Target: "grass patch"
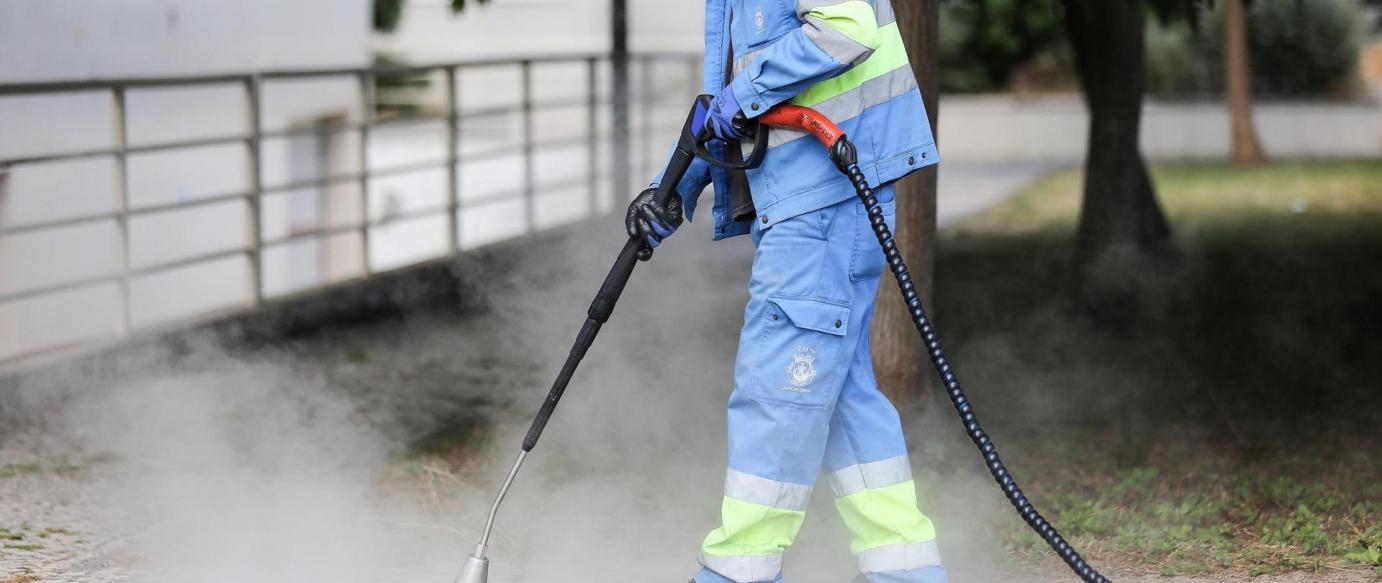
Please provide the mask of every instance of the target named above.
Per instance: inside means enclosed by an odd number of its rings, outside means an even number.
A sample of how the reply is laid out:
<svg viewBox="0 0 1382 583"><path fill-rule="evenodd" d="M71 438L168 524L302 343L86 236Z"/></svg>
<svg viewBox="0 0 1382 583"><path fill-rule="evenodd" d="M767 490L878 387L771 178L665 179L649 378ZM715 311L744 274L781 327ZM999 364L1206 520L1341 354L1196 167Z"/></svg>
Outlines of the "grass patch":
<svg viewBox="0 0 1382 583"><path fill-rule="evenodd" d="M1086 319L1072 301L1074 232L1080 200L1080 175L1072 171L1051 177L1007 203L944 233L938 256L937 314L955 360L981 411L1034 500L1092 558L1166 575L1232 573L1252 575L1294 570L1382 567L1382 436L1376 429L1382 410L1382 258L1382 161L1271 166L1246 170L1214 165L1159 167L1153 174L1184 257L1178 270L1157 277L1135 325L1114 329ZM1007 536L1018 556L1046 556L1037 538L1014 526Z"/></svg>
<svg viewBox="0 0 1382 583"><path fill-rule="evenodd" d="M72 530L60 527L49 527L41 531L38 536L41 538L47 538L56 535L71 535L75 534Z"/></svg>
<svg viewBox="0 0 1382 583"><path fill-rule="evenodd" d="M8 543L4 545L4 549L8 550L27 551L35 551L43 549L44 545L35 543L17 544Z"/></svg>
<svg viewBox="0 0 1382 583"><path fill-rule="evenodd" d="M0 465L0 479L12 478L23 476L50 473L68 479L81 479L95 466L115 462L116 458L109 454L103 453L76 460L62 459L46 465L41 463L24 463Z"/></svg>
<svg viewBox="0 0 1382 583"><path fill-rule="evenodd" d="M41 473L44 471L42 464L32 463L24 463L20 464L8 464L0 465L0 479L10 478Z"/></svg>

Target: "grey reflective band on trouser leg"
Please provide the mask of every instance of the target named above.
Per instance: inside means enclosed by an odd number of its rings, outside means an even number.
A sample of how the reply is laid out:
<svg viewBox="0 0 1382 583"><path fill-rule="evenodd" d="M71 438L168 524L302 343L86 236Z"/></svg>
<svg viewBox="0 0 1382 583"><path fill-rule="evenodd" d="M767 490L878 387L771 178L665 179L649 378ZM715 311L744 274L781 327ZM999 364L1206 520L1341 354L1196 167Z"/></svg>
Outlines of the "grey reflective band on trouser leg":
<svg viewBox="0 0 1382 583"><path fill-rule="evenodd" d="M937 543L933 540L920 543L891 545L869 549L858 554L859 570L864 573L882 573L914 570L929 567L941 566L941 559Z"/></svg>
<svg viewBox="0 0 1382 583"><path fill-rule="evenodd" d="M742 556L709 556L702 553L699 560L703 566L738 583L749 583L774 580L782 571L783 554Z"/></svg>
<svg viewBox="0 0 1382 583"><path fill-rule="evenodd" d="M724 490L725 496L745 502L778 509L794 511L804 511L808 503L812 489L811 486L771 480L731 469L727 471Z"/></svg>
<svg viewBox="0 0 1382 583"><path fill-rule="evenodd" d="M884 488L912 480L909 458L905 455L874 462L854 465L829 473L828 478L837 497L844 497L869 489Z"/></svg>
<svg viewBox="0 0 1382 583"><path fill-rule="evenodd" d="M866 81L854 89L811 106L816 111L838 124L857 117L869 108L881 104L916 89L918 85L910 65L900 67L880 76ZM806 131L777 127L770 128L769 147L775 147L810 135Z"/></svg>

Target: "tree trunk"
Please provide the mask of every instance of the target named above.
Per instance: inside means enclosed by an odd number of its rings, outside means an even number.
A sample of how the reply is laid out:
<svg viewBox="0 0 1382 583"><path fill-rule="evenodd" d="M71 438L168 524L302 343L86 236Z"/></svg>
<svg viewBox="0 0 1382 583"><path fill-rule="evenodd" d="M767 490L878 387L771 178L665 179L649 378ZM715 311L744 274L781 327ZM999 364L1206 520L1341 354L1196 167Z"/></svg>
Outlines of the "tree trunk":
<svg viewBox="0 0 1382 583"><path fill-rule="evenodd" d="M1247 39L1247 18L1244 7L1244 0L1225 0L1224 7L1226 84L1232 129L1232 159L1238 165L1253 165L1265 162L1265 155L1256 131L1253 119L1253 109L1251 63Z"/></svg>
<svg viewBox="0 0 1382 583"><path fill-rule="evenodd" d="M1063 0L1067 31L1091 116L1083 201L1078 229L1076 256L1081 300L1100 315L1113 315L1126 310L1137 297L1149 267L1174 256L1170 227L1158 201L1139 147L1140 121L1145 88L1145 39L1146 9L1142 0Z"/></svg>
<svg viewBox="0 0 1382 583"><path fill-rule="evenodd" d="M904 415L919 405L932 377L928 359L918 338L915 327L890 275L886 272L880 285L871 337L876 376L880 387ZM898 185L895 238L926 304L931 305L934 264L933 244L936 232L936 200L938 171L934 165L903 179ZM900 29L907 45L908 55L922 90L932 129L938 131L939 0L898 0L893 3Z"/></svg>

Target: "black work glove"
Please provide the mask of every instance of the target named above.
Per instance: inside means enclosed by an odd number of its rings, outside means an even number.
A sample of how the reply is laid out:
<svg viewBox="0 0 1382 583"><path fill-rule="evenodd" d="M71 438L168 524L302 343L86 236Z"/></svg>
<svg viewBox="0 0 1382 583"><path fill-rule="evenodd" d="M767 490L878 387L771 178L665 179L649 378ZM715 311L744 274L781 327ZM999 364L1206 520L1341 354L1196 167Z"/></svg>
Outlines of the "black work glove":
<svg viewBox="0 0 1382 583"><path fill-rule="evenodd" d="M653 200L657 188L648 188L641 193L629 204L625 224L629 236L643 240L646 244L637 256L639 260L646 261L651 258L654 249L665 239L673 234L683 221L682 198L674 190L665 207L659 205Z"/></svg>

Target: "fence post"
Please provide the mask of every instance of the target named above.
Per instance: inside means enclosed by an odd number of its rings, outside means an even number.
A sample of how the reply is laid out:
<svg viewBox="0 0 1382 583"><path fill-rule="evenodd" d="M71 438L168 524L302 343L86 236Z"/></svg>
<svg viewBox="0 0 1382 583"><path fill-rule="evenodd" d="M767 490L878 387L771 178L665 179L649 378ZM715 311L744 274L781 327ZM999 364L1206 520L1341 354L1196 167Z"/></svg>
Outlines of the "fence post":
<svg viewBox="0 0 1382 583"><path fill-rule="evenodd" d="M637 171L641 174L648 174L654 165L652 153L654 149L653 138L654 132L653 123L654 115L653 61L651 55L644 55L641 60L640 87L641 138L641 151L638 157L641 161Z"/></svg>
<svg viewBox="0 0 1382 583"><path fill-rule="evenodd" d="M115 125L114 129L115 155L117 179L115 187L117 202L117 232L119 240L119 251L117 259L119 274L120 320L117 332L119 338L128 338L132 331L132 303L130 279L129 179L128 158L128 125L125 87L116 85L112 90Z"/></svg>
<svg viewBox="0 0 1382 583"><path fill-rule="evenodd" d="M261 78L257 75L251 75L244 80L249 109L249 134L247 142L250 159L249 164L251 183L251 191L248 196L250 248L248 252L251 271L251 281L253 297L252 306L259 306L264 301L264 274L262 264L262 202L263 184L261 155L262 121Z"/></svg>
<svg viewBox="0 0 1382 583"><path fill-rule="evenodd" d="M360 223L360 229L362 256L362 271L365 276L372 274L370 259L370 238L369 173L369 145L370 129L374 121L374 75L372 71L366 70L358 73L361 110L361 119L359 129L360 148L359 155Z"/></svg>
<svg viewBox="0 0 1382 583"><path fill-rule="evenodd" d="M524 59L521 63L522 75L522 88L521 101L523 124L522 144L523 166L523 195L526 206L526 216L528 233L536 232L536 199L534 149L534 118L532 62Z"/></svg>
<svg viewBox="0 0 1382 583"><path fill-rule="evenodd" d="M447 158L448 202L447 200L449 248L451 254L456 256L460 251L459 212L459 147L458 142L460 138L459 123L459 110L457 80L457 65L450 65L445 68L445 77L447 85L447 106L448 128Z"/></svg>
<svg viewBox="0 0 1382 583"><path fill-rule="evenodd" d="M692 57L687 59L689 74L689 90L691 96L697 96L702 93L703 81L701 71L702 60L699 58Z"/></svg>
<svg viewBox="0 0 1382 583"><path fill-rule="evenodd" d="M598 129L598 59L590 56L587 60L587 127L588 139L587 146L588 200L590 207L590 217L598 216L599 210L598 183L599 163L598 150L599 146Z"/></svg>
<svg viewBox="0 0 1382 583"><path fill-rule="evenodd" d="M612 0L611 13L612 48L611 53L611 86L612 114L611 125L613 129L611 140L613 158L612 163L613 174L612 185L617 197L622 196L627 197L631 182L630 118L631 111L630 102L627 0Z"/></svg>

